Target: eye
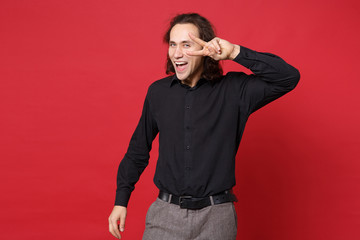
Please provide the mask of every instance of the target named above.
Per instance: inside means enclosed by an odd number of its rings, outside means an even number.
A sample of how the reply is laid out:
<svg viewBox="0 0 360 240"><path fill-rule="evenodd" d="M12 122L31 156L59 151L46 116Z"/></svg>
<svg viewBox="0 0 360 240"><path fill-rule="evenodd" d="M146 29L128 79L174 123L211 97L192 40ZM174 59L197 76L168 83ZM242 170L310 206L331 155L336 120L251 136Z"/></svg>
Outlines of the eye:
<svg viewBox="0 0 360 240"><path fill-rule="evenodd" d="M169 46L171 47L175 47L177 45L174 43L170 43Z"/></svg>
<svg viewBox="0 0 360 240"><path fill-rule="evenodd" d="M186 48L189 48L190 46L190 44L184 44L185 49Z"/></svg>

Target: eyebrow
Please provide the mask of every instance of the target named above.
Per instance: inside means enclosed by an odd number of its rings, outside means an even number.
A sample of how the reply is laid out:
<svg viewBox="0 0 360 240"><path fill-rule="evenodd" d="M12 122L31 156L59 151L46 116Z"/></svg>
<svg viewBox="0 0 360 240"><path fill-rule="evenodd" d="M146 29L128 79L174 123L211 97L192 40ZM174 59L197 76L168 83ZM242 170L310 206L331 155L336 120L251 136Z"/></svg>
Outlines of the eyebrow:
<svg viewBox="0 0 360 240"><path fill-rule="evenodd" d="M181 43L193 43L193 41L185 40L183 41L179 42ZM169 43L177 43L174 41L169 41Z"/></svg>

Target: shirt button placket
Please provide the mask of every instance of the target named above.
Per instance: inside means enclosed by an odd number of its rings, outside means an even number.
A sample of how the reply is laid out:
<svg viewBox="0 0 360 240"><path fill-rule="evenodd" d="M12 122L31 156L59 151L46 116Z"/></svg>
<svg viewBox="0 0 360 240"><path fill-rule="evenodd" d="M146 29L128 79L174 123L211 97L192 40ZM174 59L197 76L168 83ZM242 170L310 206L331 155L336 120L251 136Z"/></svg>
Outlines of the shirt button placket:
<svg viewBox="0 0 360 240"><path fill-rule="evenodd" d="M184 124L184 161L185 181L185 190L189 184L189 177L192 163L191 154L191 127L190 129L191 123L191 118L192 106L194 95L194 91L188 89L185 95L185 103Z"/></svg>

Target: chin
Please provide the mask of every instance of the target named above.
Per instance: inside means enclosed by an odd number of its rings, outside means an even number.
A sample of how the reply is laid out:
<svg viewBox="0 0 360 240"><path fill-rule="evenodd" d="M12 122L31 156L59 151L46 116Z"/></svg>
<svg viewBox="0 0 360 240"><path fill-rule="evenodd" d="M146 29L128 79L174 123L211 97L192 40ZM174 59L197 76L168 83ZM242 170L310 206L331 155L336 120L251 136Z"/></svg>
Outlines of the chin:
<svg viewBox="0 0 360 240"><path fill-rule="evenodd" d="M186 80L188 76L184 75L185 74L180 74L176 73L177 78L180 80Z"/></svg>

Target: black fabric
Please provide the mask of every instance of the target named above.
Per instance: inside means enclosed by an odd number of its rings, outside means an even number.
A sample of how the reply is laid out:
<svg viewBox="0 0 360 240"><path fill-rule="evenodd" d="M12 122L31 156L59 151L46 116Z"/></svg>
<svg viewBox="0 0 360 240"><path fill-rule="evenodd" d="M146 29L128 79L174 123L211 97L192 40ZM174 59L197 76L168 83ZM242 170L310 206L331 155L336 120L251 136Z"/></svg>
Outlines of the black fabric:
<svg viewBox="0 0 360 240"><path fill-rule="evenodd" d="M148 164L153 139L159 134L159 154L154 178L154 182L158 189L178 196L206 197L230 189L235 185L235 158L246 123L251 113L295 88L300 78L299 71L274 54L258 52L241 46L240 52L234 61L250 69L254 74L249 75L242 72L230 72L216 81L200 79L194 87L183 84L174 75L153 82L148 89L140 119L130 141L127 151L118 168L116 197L115 205L127 206L132 191L141 174Z"/></svg>

